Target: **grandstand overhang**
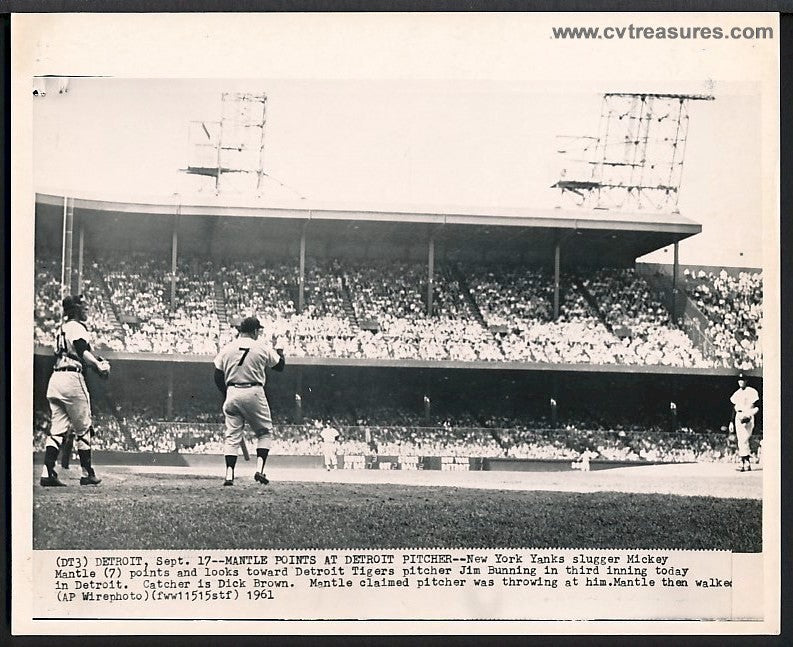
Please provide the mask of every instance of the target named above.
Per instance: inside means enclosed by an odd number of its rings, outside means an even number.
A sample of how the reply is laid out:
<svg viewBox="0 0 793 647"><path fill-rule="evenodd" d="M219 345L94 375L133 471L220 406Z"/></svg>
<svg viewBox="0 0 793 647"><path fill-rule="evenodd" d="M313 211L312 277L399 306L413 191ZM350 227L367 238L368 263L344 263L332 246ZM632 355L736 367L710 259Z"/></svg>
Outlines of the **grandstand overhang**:
<svg viewBox="0 0 793 647"><path fill-rule="evenodd" d="M320 367L346 369L377 369L381 368L417 370L421 369L463 371L490 371L514 373L533 373L546 374L561 373L598 375L627 374L654 376L732 377L736 374L734 368L716 367L686 367L659 365L583 364L514 361L467 361L404 359L381 359L326 357L296 357L289 357L289 367ZM207 355L137 352L118 352L102 349L102 356L114 361L143 363L151 365L190 364L204 366L211 364L213 356ZM33 354L41 360L54 361L52 348L36 344ZM743 372L750 378L763 379L762 369L751 369Z"/></svg>
<svg viewBox="0 0 793 647"><path fill-rule="evenodd" d="M179 214L189 246L191 220L195 239L206 235L199 224L211 222L213 235L223 235L216 223L231 219L258 219L257 225L273 238L294 239L306 231L317 240L343 239L350 242L372 242L404 244L433 238L448 248L481 248L483 244L504 254L527 253L540 259L551 258L558 243L562 245L564 255L582 264L603 262L605 258L627 262L701 232L701 225L677 213L598 211L495 207L482 208L451 206L385 206L333 204L302 200L290 202L247 201L205 196L201 198L173 195L166 198L123 201L93 196L72 197L75 214L93 220L92 226L102 227L102 216L111 217L112 227L106 222L107 228L128 241L129 236L119 230L128 216L147 222L152 235L156 235L158 226L167 231L172 216ZM37 193L37 213L62 214L64 196L53 193Z"/></svg>

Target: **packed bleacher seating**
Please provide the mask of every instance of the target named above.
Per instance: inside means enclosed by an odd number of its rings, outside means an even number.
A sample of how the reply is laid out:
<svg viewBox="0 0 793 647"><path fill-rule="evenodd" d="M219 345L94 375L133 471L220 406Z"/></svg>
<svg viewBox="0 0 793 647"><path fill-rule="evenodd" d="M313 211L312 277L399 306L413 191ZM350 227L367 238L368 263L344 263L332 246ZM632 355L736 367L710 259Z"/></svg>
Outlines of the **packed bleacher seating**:
<svg viewBox="0 0 793 647"><path fill-rule="evenodd" d="M719 273L684 269L685 290L708 320L708 324L704 332L715 347L714 353L723 365L751 369L762 365L762 351L760 345L760 336L762 325L763 280L762 273L741 271L736 276L722 269Z"/></svg>
<svg viewBox="0 0 793 647"><path fill-rule="evenodd" d="M348 455L504 457L541 460L576 460L586 452L594 461L646 462L733 462L736 455L735 441L723 430L715 430L703 422L671 433L660 420L639 423L618 416L609 421L608 416L569 418L552 430L546 417L516 417L494 416L478 419L466 413L434 415L428 418L422 413L397 407L375 406L361 412L317 417L308 416L300 424L277 415L271 452L275 455L319 455L322 451L321 430L329 425L340 432L338 453ZM98 450L200 453L223 453L223 424L220 412L203 407L190 407L167 420L149 408L118 407L112 412L99 412L94 415L94 447ZM42 450L49 425L49 412L38 407L34 414L34 443L37 450ZM760 430L752 437L753 453L758 457L762 434Z"/></svg>
<svg viewBox="0 0 793 647"><path fill-rule="evenodd" d="M164 259L151 259L137 253L129 258L105 259L101 264L112 302L121 316L127 351L136 352L212 354L216 352L220 331L220 323L214 307L214 272L211 262L180 261L177 271L174 307L170 306L171 292L170 264Z"/></svg>
<svg viewBox="0 0 793 647"><path fill-rule="evenodd" d="M249 314L259 315L276 345L292 356L346 357L384 359L429 359L486 360L501 359L501 352L491 334L475 320L457 282L440 275L436 284L436 316L427 317L421 291L420 264L341 265L338 261L308 264L305 279L305 310L296 315L293 294L296 289L295 268L281 266L276 271L246 263L224 270L227 307L239 317ZM250 275L262 278L258 282L247 279ZM285 303L283 310L272 304Z"/></svg>
<svg viewBox="0 0 793 647"><path fill-rule="evenodd" d="M582 280L583 287L591 293L602 315L612 328L622 328L625 332L620 363L690 367L703 366L707 363L700 350L696 348L683 331L672 323L670 313L653 294L645 280L633 269L609 269L597 270Z"/></svg>
<svg viewBox="0 0 793 647"><path fill-rule="evenodd" d="M348 264L344 266L344 280L350 292L352 303L358 322L375 322L377 327L376 332L363 331L358 339L360 343L360 356L378 359L415 359L473 361L477 360L494 361L504 359L498 344L492 335L477 319L458 279L449 268L438 270L435 275L433 290L433 313L428 317L424 300L427 287L426 266L416 263L382 262L378 263Z"/></svg>
<svg viewBox="0 0 793 647"><path fill-rule="evenodd" d="M61 292L59 272L59 262L53 261L51 262L37 259L35 265L35 291L36 295L34 317L34 338L36 343L49 346L54 346L55 332L59 326L62 311L61 306Z"/></svg>
<svg viewBox="0 0 793 647"><path fill-rule="evenodd" d="M297 267L281 264L268 264L238 261L231 263L223 263L219 269L219 274L222 278L227 314L230 319L244 317L256 312L262 319L275 320L289 317L296 312L293 291L297 282Z"/></svg>
<svg viewBox="0 0 793 647"><path fill-rule="evenodd" d="M125 344L123 330L116 317L109 300L103 289L101 277L96 274L94 265L92 271L88 272L83 282L82 292L87 302L90 306L89 321L94 339L94 344L97 349L107 348L114 351L121 351L125 349Z"/></svg>
<svg viewBox="0 0 793 647"><path fill-rule="evenodd" d="M42 345L54 346L54 335L60 324L62 311L61 302L60 276L59 261L36 260L35 289L36 294L35 309L35 342ZM93 345L97 348L105 348L116 351L124 349L123 334L103 292L100 281L95 275L92 268L88 268L83 279L82 292L90 306L90 324L94 340Z"/></svg>
<svg viewBox="0 0 793 647"><path fill-rule="evenodd" d="M286 350L294 356L333 357L353 357L360 356L359 330L345 307L345 295L340 265L336 260L324 263L310 262L306 267L304 292L305 306L303 313L291 316L290 327L286 335Z"/></svg>
<svg viewBox="0 0 793 647"><path fill-rule="evenodd" d="M668 313L650 294L648 287L634 270L601 270L581 280L570 274L561 276L559 319L553 320L553 284L550 274L541 270L503 270L491 268L474 274L469 278L472 294L487 324L501 330L501 343L506 359L553 363L635 364L661 364L677 366L704 366L706 362L683 331L671 325ZM600 313L589 303L582 292L589 289Z"/></svg>
<svg viewBox="0 0 793 647"><path fill-rule="evenodd" d="M483 268L471 270L468 274L468 285L486 323L490 326L503 326L510 330L523 327L530 322L549 322L552 316L553 288L552 278L540 269Z"/></svg>
<svg viewBox="0 0 793 647"><path fill-rule="evenodd" d="M507 445L507 455L514 458L537 459L576 459L586 451L595 459L622 462L732 462L735 458L735 450L729 447L727 435L721 434L694 434L655 432L598 431L566 430L547 432L531 430L516 430L504 433L504 440Z"/></svg>
<svg viewBox="0 0 793 647"><path fill-rule="evenodd" d="M720 349L720 357L705 356L677 324L641 276L632 269L599 269L580 277L564 272L561 278L559 318L553 318L553 282L551 273L543 269L436 265L432 315L426 314L426 265L391 261L309 261L306 268L303 312L297 313L298 267L284 263L218 262L192 258L179 259L173 307L171 303L170 261L137 253L90 260L83 287L92 307L89 322L99 345L118 351L211 355L235 334L233 323L245 316L258 315L276 346L292 357L336 357L413 360L508 361L701 367L732 364L738 355L743 369L761 364L758 336L761 325L762 279L759 274L689 276L688 289L711 321L707 333ZM35 340L49 345L60 316L57 264L36 262Z"/></svg>

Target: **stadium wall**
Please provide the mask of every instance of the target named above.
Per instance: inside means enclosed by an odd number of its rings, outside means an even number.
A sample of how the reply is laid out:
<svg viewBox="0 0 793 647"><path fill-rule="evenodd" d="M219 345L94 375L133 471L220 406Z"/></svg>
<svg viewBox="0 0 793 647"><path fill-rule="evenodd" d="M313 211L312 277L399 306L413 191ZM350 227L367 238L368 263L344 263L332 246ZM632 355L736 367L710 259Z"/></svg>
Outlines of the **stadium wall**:
<svg viewBox="0 0 793 647"><path fill-rule="evenodd" d="M351 456L339 455L339 469L357 470L362 469L384 471L485 471L558 472L573 471L572 461L563 459L550 459L546 460L480 457L424 456L401 457L395 456ZM93 451L94 463L98 465L162 468L180 467L195 468L210 468L220 473L223 468L223 456L217 454L154 453L103 451ZM297 456L272 454L268 460L268 468L287 469L324 469L324 460L322 456L301 455ZM653 461L641 462L607 461L590 461L590 469L594 471L624 467L661 464ZM34 465L43 465L44 452L34 452Z"/></svg>

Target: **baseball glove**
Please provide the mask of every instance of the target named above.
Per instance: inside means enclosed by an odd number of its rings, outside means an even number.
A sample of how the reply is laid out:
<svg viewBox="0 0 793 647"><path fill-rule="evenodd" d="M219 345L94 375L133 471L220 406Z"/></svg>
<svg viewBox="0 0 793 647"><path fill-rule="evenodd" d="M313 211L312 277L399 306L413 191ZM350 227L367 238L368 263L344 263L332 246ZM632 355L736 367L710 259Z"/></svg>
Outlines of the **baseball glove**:
<svg viewBox="0 0 793 647"><path fill-rule="evenodd" d="M744 424L748 423L751 419L751 417L749 416L744 416L740 418L740 422Z"/></svg>

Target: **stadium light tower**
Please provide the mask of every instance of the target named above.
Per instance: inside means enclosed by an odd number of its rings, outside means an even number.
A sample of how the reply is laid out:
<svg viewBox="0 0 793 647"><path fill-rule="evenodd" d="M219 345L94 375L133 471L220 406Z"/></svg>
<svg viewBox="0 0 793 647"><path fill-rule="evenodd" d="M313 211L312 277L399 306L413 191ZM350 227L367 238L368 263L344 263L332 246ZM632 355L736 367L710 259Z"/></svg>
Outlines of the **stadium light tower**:
<svg viewBox="0 0 793 647"><path fill-rule="evenodd" d="M186 169L181 169L188 174L211 178L216 193L223 191L260 193L263 185L264 169L264 153L267 98L265 94L226 92L221 95L221 121L191 121L189 127L190 158Z"/></svg>
<svg viewBox="0 0 793 647"><path fill-rule="evenodd" d="M561 189L561 197L566 206L572 205L592 209L638 209L677 210L690 119L688 105L693 100L714 100L712 95L694 94L619 93L604 93L602 101L598 136L561 137L562 143L557 152L565 156L560 178L552 187Z"/></svg>

